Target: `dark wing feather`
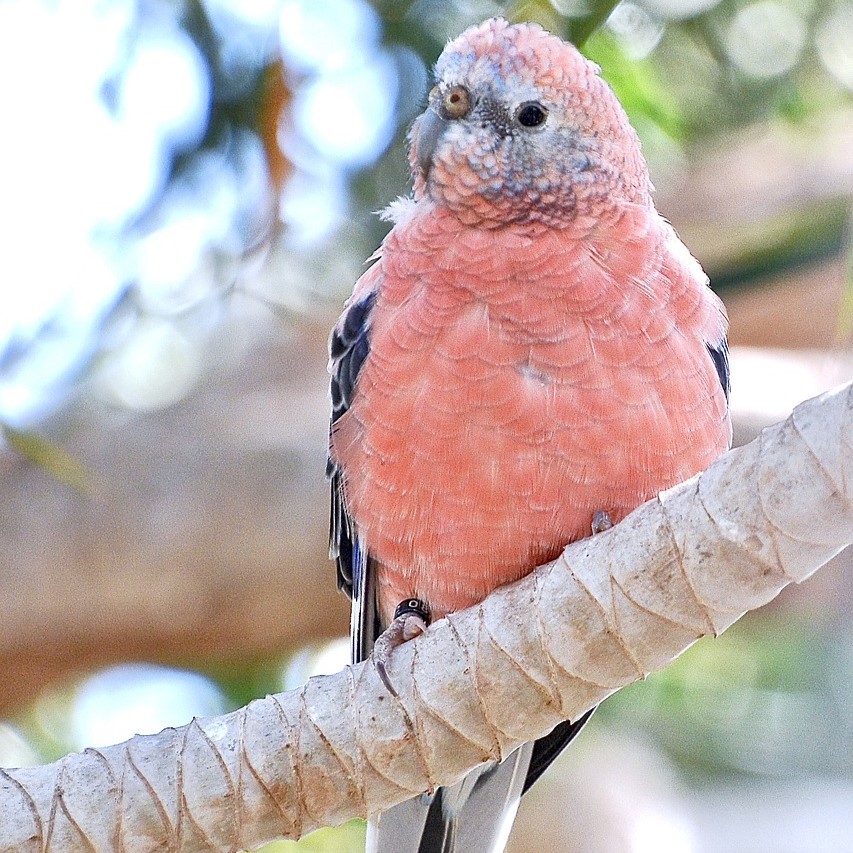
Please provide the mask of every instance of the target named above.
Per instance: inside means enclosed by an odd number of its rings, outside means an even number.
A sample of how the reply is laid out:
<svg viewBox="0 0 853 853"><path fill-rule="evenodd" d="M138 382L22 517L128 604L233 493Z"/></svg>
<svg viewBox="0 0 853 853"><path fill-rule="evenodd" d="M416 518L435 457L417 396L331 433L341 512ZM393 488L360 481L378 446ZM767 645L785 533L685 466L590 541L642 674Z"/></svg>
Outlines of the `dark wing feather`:
<svg viewBox="0 0 853 853"><path fill-rule="evenodd" d="M359 372L369 352L369 318L376 299L376 291L372 291L350 305L339 321L332 333L330 344L332 412L331 419L332 425L350 408Z"/></svg>
<svg viewBox="0 0 853 853"><path fill-rule="evenodd" d="M330 540L330 554L336 561L338 586L353 600L352 621L353 661L362 660L368 655L378 634L378 626L370 563L364 544L347 512L343 490L343 474L330 454L327 463L327 473L331 487ZM369 318L376 299L375 290L350 304L333 331L330 342L331 388L332 407L330 431L334 431L335 424L350 408L356 389L358 375L369 353Z"/></svg>
<svg viewBox="0 0 853 853"><path fill-rule="evenodd" d="M730 392L730 382L729 351L727 339L724 337L718 344L714 345L707 343L706 347L710 355L715 367L727 401L728 401Z"/></svg>
<svg viewBox="0 0 853 853"><path fill-rule="evenodd" d="M542 774L581 730L591 716L595 709L593 708L574 721L565 721L557 725L550 733L535 741L531 758L522 792L523 795L538 779Z"/></svg>

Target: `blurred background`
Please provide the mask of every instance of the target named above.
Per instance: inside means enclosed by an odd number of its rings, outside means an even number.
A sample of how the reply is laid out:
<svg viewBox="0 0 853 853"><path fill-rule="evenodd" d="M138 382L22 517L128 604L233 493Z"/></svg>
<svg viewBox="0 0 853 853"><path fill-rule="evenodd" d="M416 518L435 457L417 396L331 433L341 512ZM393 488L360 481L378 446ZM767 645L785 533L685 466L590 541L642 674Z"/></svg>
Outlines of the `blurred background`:
<svg viewBox="0 0 853 853"><path fill-rule="evenodd" d="M853 257L849 242L853 191L853 0L534 0L512 4L479 0L2 0L0 9L0 478L0 766L31 764L241 706L255 696L299 685L313 672L338 670L346 658L347 607L326 557L327 487L323 477L327 423L326 340L344 299L387 227L373 213L407 190L404 131L423 106L433 64L446 40L491 14L538 21L582 45L617 92L642 138L662 209L703 264L730 308L736 441L787 414L796 402L853 376ZM845 554L815 577L713 641L702 641L665 671L607 700L580 741L526 798L511 850L659 853L804 853L853 851L853 575ZM363 843L363 824L356 822L265 850L357 851Z"/></svg>

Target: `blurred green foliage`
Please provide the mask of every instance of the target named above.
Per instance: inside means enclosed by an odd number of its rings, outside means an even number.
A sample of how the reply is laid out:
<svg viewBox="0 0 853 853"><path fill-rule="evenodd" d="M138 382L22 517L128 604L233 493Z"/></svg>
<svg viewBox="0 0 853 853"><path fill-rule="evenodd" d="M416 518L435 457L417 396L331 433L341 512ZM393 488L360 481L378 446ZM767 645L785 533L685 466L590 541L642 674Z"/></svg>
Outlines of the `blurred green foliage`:
<svg viewBox="0 0 853 853"><path fill-rule="evenodd" d="M31 463L42 469L56 480L79 491L90 493L93 488L93 476L86 466L57 444L35 433L17 429L9 425L0 424L0 435L9 448Z"/></svg>
<svg viewBox="0 0 853 853"><path fill-rule="evenodd" d="M615 694L602 705L598 717L608 726L641 732L669 754L697 784L735 775L785 777L809 774L853 774L853 714L847 702L838 700L853 692L853 679L848 638L834 625L821 629L803 618L765 612L749 615L718 638L700 641L664 670Z"/></svg>
<svg viewBox="0 0 853 853"><path fill-rule="evenodd" d="M274 842L261 848L260 853L295 853L299 851L306 853L360 853L364 850L365 838L365 822L358 820L353 820L340 827L321 829L314 832L298 842L286 841Z"/></svg>

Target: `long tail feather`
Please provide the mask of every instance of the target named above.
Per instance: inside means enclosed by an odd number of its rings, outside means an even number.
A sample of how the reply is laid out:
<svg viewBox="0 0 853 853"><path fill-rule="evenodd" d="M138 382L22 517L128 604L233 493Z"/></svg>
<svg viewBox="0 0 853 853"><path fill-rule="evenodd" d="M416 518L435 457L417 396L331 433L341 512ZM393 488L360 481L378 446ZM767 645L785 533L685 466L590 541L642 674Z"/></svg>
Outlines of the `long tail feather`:
<svg viewBox="0 0 853 853"><path fill-rule="evenodd" d="M523 745L500 764L490 763L476 769L454 785L441 788L432 796L426 795L409 800L383 813L369 823L366 853L501 853L505 848L523 789L533 750L533 743Z"/></svg>

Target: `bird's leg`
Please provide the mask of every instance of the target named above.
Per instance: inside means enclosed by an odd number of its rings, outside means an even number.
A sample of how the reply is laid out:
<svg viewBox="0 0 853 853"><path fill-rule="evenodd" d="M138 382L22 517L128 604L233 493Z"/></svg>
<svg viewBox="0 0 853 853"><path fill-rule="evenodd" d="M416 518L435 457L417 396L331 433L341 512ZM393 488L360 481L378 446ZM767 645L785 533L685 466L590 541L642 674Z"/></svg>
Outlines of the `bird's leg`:
<svg viewBox="0 0 853 853"><path fill-rule="evenodd" d="M603 532L613 527L613 522L609 514L603 510L599 510L594 513L591 527L593 536Z"/></svg>
<svg viewBox="0 0 853 853"><path fill-rule="evenodd" d="M383 683L392 695L397 697L397 692L391 684L387 674L386 666L394 649L425 632L430 620L430 611L428 605L420 599L411 598L403 601L396 608L393 620L388 627L377 639L374 645L372 656L375 667Z"/></svg>

